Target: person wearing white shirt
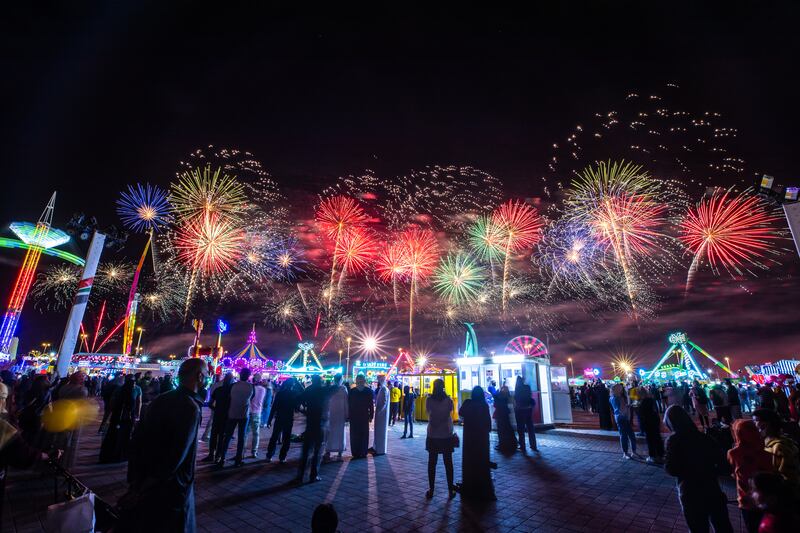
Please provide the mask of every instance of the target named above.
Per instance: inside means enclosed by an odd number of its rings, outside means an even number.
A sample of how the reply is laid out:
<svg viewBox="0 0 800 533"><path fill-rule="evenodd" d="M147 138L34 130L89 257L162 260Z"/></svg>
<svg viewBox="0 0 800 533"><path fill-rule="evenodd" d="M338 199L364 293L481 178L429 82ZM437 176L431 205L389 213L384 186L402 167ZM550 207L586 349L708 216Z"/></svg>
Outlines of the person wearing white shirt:
<svg viewBox="0 0 800 533"><path fill-rule="evenodd" d="M225 459L225 455L232 439L234 430L238 429L237 436L237 452L235 458L235 466L241 466L243 463L243 455L250 409L250 402L254 394L254 389L253 385L249 383L250 371L248 368L243 368L240 372L240 380L231 387L229 408L225 434L225 439L223 449L217 454L221 457L216 464L220 467L224 466Z"/></svg>

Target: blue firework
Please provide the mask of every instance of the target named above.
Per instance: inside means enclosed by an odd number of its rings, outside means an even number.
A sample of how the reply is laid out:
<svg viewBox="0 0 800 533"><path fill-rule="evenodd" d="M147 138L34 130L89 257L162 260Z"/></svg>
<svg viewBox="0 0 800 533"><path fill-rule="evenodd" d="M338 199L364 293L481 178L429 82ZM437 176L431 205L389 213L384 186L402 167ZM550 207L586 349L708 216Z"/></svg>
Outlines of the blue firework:
<svg viewBox="0 0 800 533"><path fill-rule="evenodd" d="M552 288L556 288L565 293L580 293L597 288L596 284L605 274L604 263L604 249L594 236L590 227L581 223L567 220L558 220L549 225L544 232L533 259Z"/></svg>
<svg viewBox="0 0 800 533"><path fill-rule="evenodd" d="M165 190L149 184L128 185L127 191L123 191L120 198L117 202L117 212L126 227L137 232L157 231L171 221L171 206L168 200L168 194Z"/></svg>
<svg viewBox="0 0 800 533"><path fill-rule="evenodd" d="M306 263L304 256L304 252L299 243L298 239L292 236L278 238L273 242L268 254L268 258L271 265L272 278L281 281L291 282L295 280L298 274L304 272L304 266Z"/></svg>

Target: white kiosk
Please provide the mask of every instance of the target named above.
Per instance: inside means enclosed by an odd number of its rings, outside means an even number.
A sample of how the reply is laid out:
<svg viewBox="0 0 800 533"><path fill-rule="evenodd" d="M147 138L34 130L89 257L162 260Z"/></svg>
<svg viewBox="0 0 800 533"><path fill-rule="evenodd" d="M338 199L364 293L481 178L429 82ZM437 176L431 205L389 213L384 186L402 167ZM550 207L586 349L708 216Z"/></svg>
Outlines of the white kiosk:
<svg viewBox="0 0 800 533"><path fill-rule="evenodd" d="M505 384L513 395L517 376L521 376L531 388L536 405L533 415L534 424L549 424L572 421L568 386L566 380L566 368L562 366L551 367L549 354L543 342L533 336L519 336L508 342L503 354L492 354L487 357L479 354L476 336L472 324L466 323L467 335L466 347L463 356L456 359L459 382L459 403L469 397L474 386L481 386L485 391L493 381L498 389Z"/></svg>

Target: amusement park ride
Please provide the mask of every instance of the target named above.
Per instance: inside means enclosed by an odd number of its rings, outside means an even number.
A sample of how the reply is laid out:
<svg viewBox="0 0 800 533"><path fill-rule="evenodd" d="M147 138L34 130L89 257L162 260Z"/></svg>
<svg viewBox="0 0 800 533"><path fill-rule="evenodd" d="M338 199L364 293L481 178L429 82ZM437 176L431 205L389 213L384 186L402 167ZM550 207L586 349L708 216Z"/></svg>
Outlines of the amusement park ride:
<svg viewBox="0 0 800 533"><path fill-rule="evenodd" d="M7 309L0 327L0 353L9 354L12 342L24 305L33 282L38 264L42 254L53 255L67 260L76 264L81 264L82 260L65 252L56 253L55 248L69 241L70 237L63 231L51 227L53 215L56 193L53 193L37 223L23 222L11 222L10 228L20 239L3 239L2 246L26 249L25 257L16 278Z"/></svg>
<svg viewBox="0 0 800 533"><path fill-rule="evenodd" d="M697 362L692 353L698 352L732 377L738 377L727 366L713 357L690 339L684 332L675 332L668 335L669 348L650 372L640 370L639 373L643 380L647 381L674 380L691 380L696 379L704 381L709 380L709 376ZM676 359L677 363L668 363L671 357Z"/></svg>

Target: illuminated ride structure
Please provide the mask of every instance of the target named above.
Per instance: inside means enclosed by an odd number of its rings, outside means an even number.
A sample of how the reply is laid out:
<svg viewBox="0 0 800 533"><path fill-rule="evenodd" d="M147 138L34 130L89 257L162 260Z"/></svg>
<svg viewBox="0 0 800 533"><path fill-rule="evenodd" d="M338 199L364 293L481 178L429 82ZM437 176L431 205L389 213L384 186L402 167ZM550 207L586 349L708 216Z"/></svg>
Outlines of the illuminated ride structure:
<svg viewBox="0 0 800 533"><path fill-rule="evenodd" d="M10 228L19 238L21 243L20 248L26 248L26 254L17 276L9 299L9 303L0 328L0 353L8 353L19 321L20 315L30 290L41 255L46 252L69 241L69 237L65 232L51 227L56 193L53 194L36 224L28 222L14 222L10 224Z"/></svg>
<svg viewBox="0 0 800 533"><path fill-rule="evenodd" d="M333 338L333 335L329 335L322 343L321 347L317 351L316 344L316 340L320 330L321 314L317 314L313 334L310 339L304 339L299 327L295 323L293 326L299 341L295 352L283 366L280 373L286 375L330 375L342 373L342 366L334 367L324 368L320 359L325 349Z"/></svg>
<svg viewBox="0 0 800 533"><path fill-rule="evenodd" d="M735 378L739 376L733 372L724 364L716 359L695 343L691 341L684 332L675 332L668 335L669 348L651 371L639 371L641 378L646 381L667 381L692 380L709 381L709 375L697 362L694 356L695 352L701 354L715 365L727 373L729 377ZM673 357L677 362L670 362Z"/></svg>
<svg viewBox="0 0 800 533"><path fill-rule="evenodd" d="M227 370L233 370L238 373L243 368L249 368L254 372L275 374L280 373L283 366L282 362L269 359L257 346L257 339L254 325L248 337L247 343L242 349L235 353L230 355L226 355L221 358L221 367Z"/></svg>

